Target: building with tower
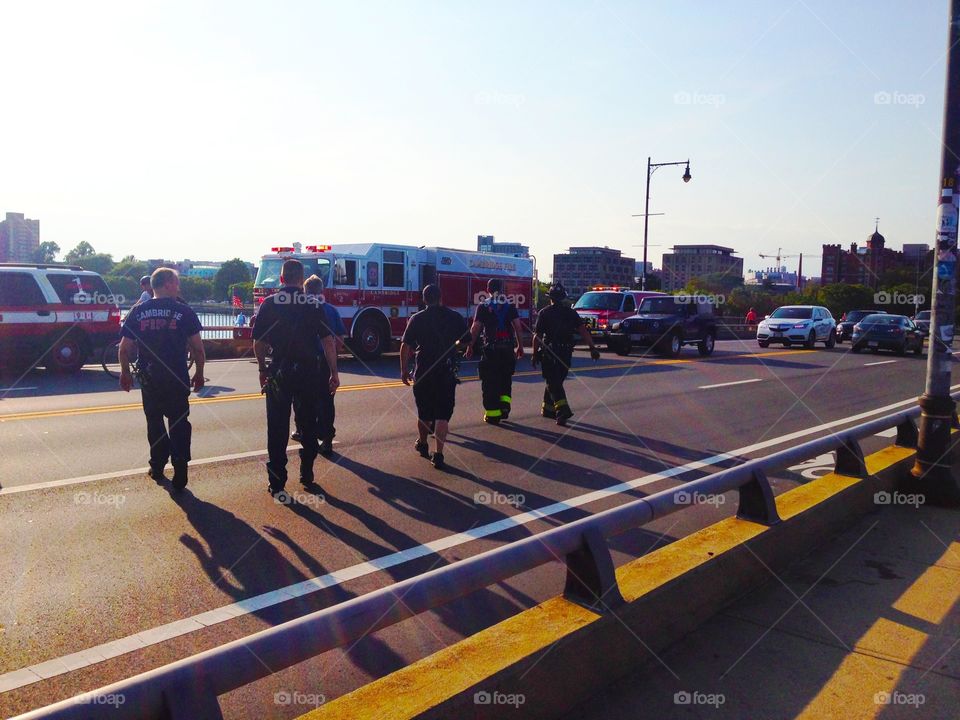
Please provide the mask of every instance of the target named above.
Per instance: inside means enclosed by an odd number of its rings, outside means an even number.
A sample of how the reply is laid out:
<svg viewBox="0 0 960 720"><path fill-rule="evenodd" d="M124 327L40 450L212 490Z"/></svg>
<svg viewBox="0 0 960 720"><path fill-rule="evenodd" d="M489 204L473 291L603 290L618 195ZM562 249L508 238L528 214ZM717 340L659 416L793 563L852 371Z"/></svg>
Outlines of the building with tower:
<svg viewBox="0 0 960 720"><path fill-rule="evenodd" d="M875 289L879 287L883 274L895 270L911 270L922 276L932 265L932 254L926 245L918 244L904 244L904 251L897 251L887 247L885 237L879 233L877 220L874 232L868 237L864 246L860 246L855 242L845 251L840 244L823 244L821 275L821 284L861 284Z"/></svg>

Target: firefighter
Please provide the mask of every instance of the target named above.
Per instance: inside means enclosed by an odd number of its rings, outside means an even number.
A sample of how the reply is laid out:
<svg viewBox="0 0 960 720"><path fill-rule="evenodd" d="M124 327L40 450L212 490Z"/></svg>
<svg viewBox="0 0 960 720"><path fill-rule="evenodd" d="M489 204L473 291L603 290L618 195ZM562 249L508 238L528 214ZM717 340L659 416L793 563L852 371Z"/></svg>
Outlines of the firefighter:
<svg viewBox="0 0 960 720"><path fill-rule="evenodd" d="M488 298L477 307L470 331L471 342L466 351L467 360L472 357L474 345L482 331L483 335L483 347L478 369L481 383L485 423L498 424L509 417L512 401L512 378L517 360L523 358L522 331L517 309L502 292L502 282L498 279L490 279L487 284Z"/></svg>
<svg viewBox="0 0 960 720"><path fill-rule="evenodd" d="M339 385L335 340L326 324L326 317L318 302L303 293L304 274L302 262L290 258L283 263L280 276L281 288L263 301L257 312L253 329L254 351L258 363L261 387L266 396L268 460L266 464L270 494L281 499L287 479L287 446L290 429L291 405L302 436L300 455L300 482L308 487L314 483L313 464L318 452L318 416L316 380L320 372L319 353L321 349L330 373L327 391L333 394ZM268 367L266 360L268 349L272 349L272 358Z"/></svg>
<svg viewBox="0 0 960 720"><path fill-rule="evenodd" d="M535 326L531 364L535 367L539 364L546 384L541 412L543 417L555 419L557 425L564 426L573 413L569 406L563 386L571 365L575 333L579 333L584 342L589 345L591 358L595 361L599 359L600 355L581 317L563 301L567 297L562 283L556 282L549 289L550 306L540 312Z"/></svg>

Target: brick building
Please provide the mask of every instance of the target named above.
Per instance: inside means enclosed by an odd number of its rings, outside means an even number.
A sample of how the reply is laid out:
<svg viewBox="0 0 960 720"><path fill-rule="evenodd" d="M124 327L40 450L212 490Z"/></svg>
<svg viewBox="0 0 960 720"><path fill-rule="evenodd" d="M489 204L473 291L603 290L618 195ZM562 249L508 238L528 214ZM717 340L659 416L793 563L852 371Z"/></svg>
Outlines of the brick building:
<svg viewBox="0 0 960 720"><path fill-rule="evenodd" d="M621 255L620 251L604 247L571 247L567 253L553 255L553 280L562 282L569 295L576 297L595 285L605 285L633 287L634 281L635 259Z"/></svg>
<svg viewBox="0 0 960 720"><path fill-rule="evenodd" d="M925 245L912 244L903 246L907 252L896 251L885 247L885 237L876 229L868 238L864 247L860 247L857 243L851 243L849 250L844 250L840 244L823 244L821 276L821 283L825 285L837 283L850 284L861 284L875 289L879 287L881 277L887 272L900 269L915 271L919 276L930 270L933 255Z"/></svg>
<svg viewBox="0 0 960 720"><path fill-rule="evenodd" d="M662 262L663 280L663 290L669 292L682 289L691 279L705 275L718 273L739 280L743 278L743 260L733 256L735 249L714 245L702 245L693 244L673 246L672 253L664 253Z"/></svg>

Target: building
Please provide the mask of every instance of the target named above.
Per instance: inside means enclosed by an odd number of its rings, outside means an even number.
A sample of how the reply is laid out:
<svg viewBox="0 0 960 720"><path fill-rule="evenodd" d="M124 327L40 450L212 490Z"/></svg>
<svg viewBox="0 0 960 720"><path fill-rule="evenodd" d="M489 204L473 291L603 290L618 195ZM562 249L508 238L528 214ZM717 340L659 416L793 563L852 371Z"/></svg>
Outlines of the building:
<svg viewBox="0 0 960 720"><path fill-rule="evenodd" d="M795 288L799 286L797 273L788 271L783 265L780 269L774 268L768 268L764 270L748 270L745 285L764 285L777 284L789 285Z"/></svg>
<svg viewBox="0 0 960 720"><path fill-rule="evenodd" d="M481 252L494 253L526 258L529 257L529 247L518 243L496 242L494 236L477 235L477 250Z"/></svg>
<svg viewBox="0 0 960 720"><path fill-rule="evenodd" d="M664 253L662 262L663 274L663 290L668 292L683 289L691 279L710 274L720 274L735 279L739 284L743 276L743 259L733 256L734 249L716 245L692 245L675 245L670 253Z"/></svg>
<svg viewBox="0 0 960 720"><path fill-rule="evenodd" d="M553 260L553 273L552 278L554 282L561 281L570 296L577 296L596 285L633 287L634 283L635 259L623 256L618 249L592 247L570 247L568 253L555 254Z"/></svg>
<svg viewBox="0 0 960 720"><path fill-rule="evenodd" d="M904 251L897 251L885 247L885 237L876 230L868 238L864 247L859 247L857 243L851 243L849 250L845 250L838 244L823 244L821 278L823 285L836 283L851 284L861 284L875 289L879 286L882 276L889 271L906 269L914 271L918 275L922 275L930 270L933 261L932 253L926 244L912 244L904 245Z"/></svg>
<svg viewBox="0 0 960 720"><path fill-rule="evenodd" d="M39 220L26 219L23 213L13 213L7 212L4 220L0 222L0 262L31 262L35 260L36 253L39 249Z"/></svg>

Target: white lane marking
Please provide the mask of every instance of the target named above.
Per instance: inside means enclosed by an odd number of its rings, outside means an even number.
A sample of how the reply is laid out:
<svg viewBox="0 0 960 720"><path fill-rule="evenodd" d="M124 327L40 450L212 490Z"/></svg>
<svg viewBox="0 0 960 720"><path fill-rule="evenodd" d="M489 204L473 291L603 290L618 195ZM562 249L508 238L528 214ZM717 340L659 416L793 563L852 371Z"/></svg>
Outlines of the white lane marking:
<svg viewBox="0 0 960 720"><path fill-rule="evenodd" d="M728 460L736 460L740 456L914 403L917 399L912 398L890 405L770 439L664 471L617 484L523 513L358 564L163 625L91 648L0 675L0 693L5 692L99 662L97 656L113 657L191 632L199 626L208 627L268 607L417 559L431 555L593 502ZM960 388L957 384L951 390Z"/></svg>
<svg viewBox="0 0 960 720"><path fill-rule="evenodd" d="M898 361L896 360L885 360L887 361L882 361L867 363L864 364L863 367L875 366L880 365L895 363Z"/></svg>
<svg viewBox="0 0 960 720"><path fill-rule="evenodd" d="M71 485L112 479L146 473L149 468L144 467L71 478L10 487L0 489L0 496ZM268 455L265 449L191 460L190 467L215 463L232 460L263 456ZM301 445L288 445L287 451L299 450ZM341 443L337 440L333 440L334 446Z"/></svg>
<svg viewBox="0 0 960 720"><path fill-rule="evenodd" d="M709 385L699 386L698 389L708 389L732 386L750 383L760 382L763 380L758 378L743 380Z"/></svg>
<svg viewBox="0 0 960 720"><path fill-rule="evenodd" d="M0 392L26 391L27 390L36 390L39 388L36 386L13 386L15 387L0 388Z"/></svg>

